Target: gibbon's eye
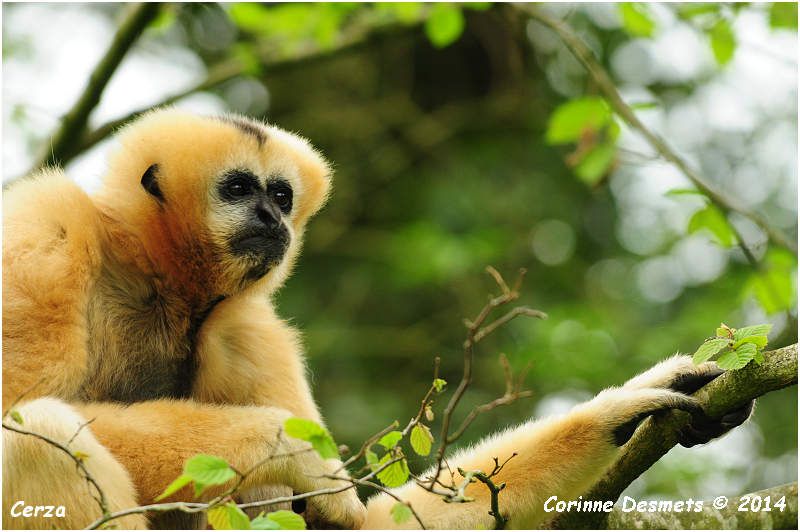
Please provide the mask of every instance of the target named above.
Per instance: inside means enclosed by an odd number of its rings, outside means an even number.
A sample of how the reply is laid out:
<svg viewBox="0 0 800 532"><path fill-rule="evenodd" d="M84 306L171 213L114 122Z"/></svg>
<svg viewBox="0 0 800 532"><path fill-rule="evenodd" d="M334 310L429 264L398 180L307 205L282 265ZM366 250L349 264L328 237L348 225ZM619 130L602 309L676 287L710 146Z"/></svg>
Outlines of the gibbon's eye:
<svg viewBox="0 0 800 532"><path fill-rule="evenodd" d="M288 183L279 180L278 182L270 183L267 190L269 196L285 215L291 210L293 201L293 192Z"/></svg>
<svg viewBox="0 0 800 532"><path fill-rule="evenodd" d="M258 182L256 177L250 172L240 170L236 170L227 174L226 178L220 186L220 195L225 199L233 201L243 199L252 195L258 187Z"/></svg>

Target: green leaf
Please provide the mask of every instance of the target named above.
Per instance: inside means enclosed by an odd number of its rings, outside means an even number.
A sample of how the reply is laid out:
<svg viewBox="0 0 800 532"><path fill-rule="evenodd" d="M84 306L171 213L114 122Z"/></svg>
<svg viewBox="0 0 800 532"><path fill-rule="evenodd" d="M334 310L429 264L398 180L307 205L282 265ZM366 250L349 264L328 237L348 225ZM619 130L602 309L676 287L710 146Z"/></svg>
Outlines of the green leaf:
<svg viewBox="0 0 800 532"><path fill-rule="evenodd" d="M9 414L12 420L16 422L17 424L22 425L24 424L23 419L20 413L16 410L11 410Z"/></svg>
<svg viewBox="0 0 800 532"><path fill-rule="evenodd" d="M734 339L738 341L743 339L747 337L756 336L764 336L768 335L772 328L772 324L762 324L758 325L745 327L738 329L734 333Z"/></svg>
<svg viewBox="0 0 800 532"><path fill-rule="evenodd" d="M443 48L455 42L462 34L465 24L464 18L460 8L453 4L447 3L436 3L431 6L430 14L425 24L425 32L430 42L437 48Z"/></svg>
<svg viewBox="0 0 800 532"><path fill-rule="evenodd" d="M251 528L259 530L304 530L307 528L303 517L291 511L285 510L279 510L265 515L261 512L251 523Z"/></svg>
<svg viewBox="0 0 800 532"><path fill-rule="evenodd" d="M734 337L734 331L724 323L721 323L719 328L716 329L716 337L730 338L729 339Z"/></svg>
<svg viewBox="0 0 800 532"><path fill-rule="evenodd" d="M271 22L270 15L265 7L259 3L245 2L238 2L230 5L228 13L230 17L237 26L245 30L256 33L262 33L265 27L269 27Z"/></svg>
<svg viewBox="0 0 800 532"><path fill-rule="evenodd" d="M381 471L377 475L378 479L387 487L391 488L401 486L408 480L410 472L405 457L400 460L393 463ZM386 453L381 459L379 464L382 465L393 459L392 453Z"/></svg>
<svg viewBox="0 0 800 532"><path fill-rule="evenodd" d="M698 365L708 360L730 344L728 339L711 339L702 344L693 355L693 362Z"/></svg>
<svg viewBox="0 0 800 532"><path fill-rule="evenodd" d="M159 501L173 494L191 482L192 478L187 475L182 474L173 481L164 491L164 492L155 498L155 501Z"/></svg>
<svg viewBox="0 0 800 532"><path fill-rule="evenodd" d="M719 4L711 3L687 3L680 6L678 10L678 14L680 18L686 19L708 14L715 14L719 12Z"/></svg>
<svg viewBox="0 0 800 532"><path fill-rule="evenodd" d="M617 147L615 142L606 142L596 146L589 151L575 168L576 175L585 183L590 186L595 185L599 182L608 174L616 159Z"/></svg>
<svg viewBox="0 0 800 532"><path fill-rule="evenodd" d="M631 35L635 37L651 37L655 29L655 24L651 17L647 6L641 3L620 3L619 7L624 29Z"/></svg>
<svg viewBox="0 0 800 532"><path fill-rule="evenodd" d="M368 466L370 466L370 469L374 471L376 469L379 462L377 455L372 451L368 449L365 453L365 459Z"/></svg>
<svg viewBox="0 0 800 532"><path fill-rule="evenodd" d="M399 442L402 437L402 432L394 430L388 433L383 436L377 443L388 449L392 448Z"/></svg>
<svg viewBox="0 0 800 532"><path fill-rule="evenodd" d="M235 473L224 459L212 455L198 454L189 459L184 466L184 475L188 476L196 485L201 484L203 487L223 484L234 477Z"/></svg>
<svg viewBox="0 0 800 532"><path fill-rule="evenodd" d="M718 358L716 362L721 369L730 370L740 369L744 367L756 356L757 350L755 344L747 343L742 345L737 349L725 353Z"/></svg>
<svg viewBox="0 0 800 532"><path fill-rule="evenodd" d="M284 429L287 435L299 439L309 442L322 458L338 458L339 456L337 445L328 431L317 423L310 420L299 418L289 418L284 423Z"/></svg>
<svg viewBox="0 0 800 532"><path fill-rule="evenodd" d="M761 365L764 361L765 360L763 352L759 349L758 349L753 357L754 362L758 365Z"/></svg>
<svg viewBox="0 0 800 532"><path fill-rule="evenodd" d="M437 392L441 392L447 384L445 380L440 378L436 378L433 382L433 386L436 391Z"/></svg>
<svg viewBox="0 0 800 532"><path fill-rule="evenodd" d="M210 509L207 513L208 522L215 530L247 530L251 529L250 521L247 515L233 503L228 503L223 506L218 506Z"/></svg>
<svg viewBox="0 0 800 532"><path fill-rule="evenodd" d="M664 196L672 196L693 195L699 195L705 197L702 192L696 189L690 188L675 188L677 189L672 189L666 192Z"/></svg>
<svg viewBox="0 0 800 532"><path fill-rule="evenodd" d="M740 340L736 341L733 347L735 349L743 344L747 343L751 343L755 345L760 349L764 348L767 344L768 340L767 336L759 335L761 336L749 336L745 337Z"/></svg>
<svg viewBox="0 0 800 532"><path fill-rule="evenodd" d="M735 242L735 236L728 221L724 215L716 206L709 204L704 208L699 210L689 219L688 230L689 234L702 230L706 230L712 234L718 242L724 247L731 247Z"/></svg>
<svg viewBox="0 0 800 532"><path fill-rule="evenodd" d="M432 443L434 439L429 428L421 423L419 423L412 428L410 436L410 442L413 449L418 455L427 456L430 454Z"/></svg>
<svg viewBox="0 0 800 532"><path fill-rule="evenodd" d="M793 282L793 275L791 271L771 267L766 271L752 274L745 287L745 293L754 295L761 306L768 315L789 310L793 307L796 293L792 286Z"/></svg>
<svg viewBox="0 0 800 532"><path fill-rule="evenodd" d="M609 124L612 114L608 105L601 97L584 97L569 101L558 106L550 118L545 138L547 143L553 145L579 141L585 132L596 132Z"/></svg>
<svg viewBox="0 0 800 532"><path fill-rule="evenodd" d="M719 19L709 32L709 37L711 41L711 47L715 58L718 64L723 65L727 64L733 57L737 45L735 36L729 22L725 19Z"/></svg>
<svg viewBox="0 0 800 532"><path fill-rule="evenodd" d="M313 436L311 437L310 442L313 448L321 457L326 459L339 458L338 447L333 439L329 434Z"/></svg>
<svg viewBox="0 0 800 532"><path fill-rule="evenodd" d="M415 23L419 20L423 9L423 4L420 2L381 2L375 4L374 8L378 11L386 12L399 21L406 24Z"/></svg>
<svg viewBox="0 0 800 532"><path fill-rule="evenodd" d="M412 512L409 506L401 502L396 502L398 503L394 504L391 510L391 514L393 521L397 524L401 524L409 520L412 516Z"/></svg>
<svg viewBox="0 0 800 532"><path fill-rule="evenodd" d="M770 27L774 29L779 28L798 29L798 6L797 2L773 2L769 11L769 19Z"/></svg>

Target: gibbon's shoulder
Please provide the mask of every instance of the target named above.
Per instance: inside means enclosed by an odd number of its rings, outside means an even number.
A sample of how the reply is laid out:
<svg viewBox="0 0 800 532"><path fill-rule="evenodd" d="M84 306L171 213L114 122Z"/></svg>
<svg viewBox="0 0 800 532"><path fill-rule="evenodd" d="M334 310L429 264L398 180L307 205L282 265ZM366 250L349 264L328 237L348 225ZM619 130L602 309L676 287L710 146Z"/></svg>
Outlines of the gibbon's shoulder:
<svg viewBox="0 0 800 532"><path fill-rule="evenodd" d="M12 183L3 193L3 219L4 255L24 255L30 253L63 250L70 253L94 255L98 242L99 212L91 199L83 189L58 169L48 168Z"/></svg>

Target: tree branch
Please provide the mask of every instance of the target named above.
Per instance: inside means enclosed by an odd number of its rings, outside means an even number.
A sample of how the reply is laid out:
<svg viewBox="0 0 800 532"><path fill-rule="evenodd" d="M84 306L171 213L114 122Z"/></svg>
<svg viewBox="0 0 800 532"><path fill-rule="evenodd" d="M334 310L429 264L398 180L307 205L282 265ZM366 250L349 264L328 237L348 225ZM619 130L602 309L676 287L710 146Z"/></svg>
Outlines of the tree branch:
<svg viewBox="0 0 800 532"><path fill-rule="evenodd" d="M94 69L82 94L73 106L63 117L59 128L52 137L49 153L44 154L35 164L32 171L47 165L56 165L72 158L81 151L79 140L85 131L89 116L98 103L105 88L116 70L134 43L158 13L161 4L144 2L134 5L130 12L118 29L108 49Z"/></svg>
<svg viewBox="0 0 800 532"><path fill-rule="evenodd" d="M536 6L529 4L516 4L517 7L554 31L570 51L586 69L612 108L629 126L638 131L661 156L676 167L702 192L715 204L726 213L736 212L750 219L764 230L772 242L779 246L797 253L797 245L768 223L762 215L737 204L709 183L669 146L665 140L650 130L641 122L632 109L622 98L613 81L589 48L573 31L569 26L562 21L552 17ZM746 246L738 232L733 228L741 248L749 261L755 260L752 253Z"/></svg>
<svg viewBox="0 0 800 532"><path fill-rule="evenodd" d="M769 392L797 384L797 343L789 346L765 353L765 361L760 366L752 363L740 370L727 372L701 389L695 394L704 410L710 417L717 418L746 404L750 401ZM583 498L587 500L600 501L617 500L620 495L630 484L677 444L677 432L689 421L689 415L681 411L672 411L664 416L654 416L646 420L623 449L621 455L603 479L596 484ZM606 528L608 513L575 513L561 514L553 523L553 528Z"/></svg>
<svg viewBox="0 0 800 532"><path fill-rule="evenodd" d="M618 506L608 515L608 529L616 529L650 530L655 529L684 529L688 530L707 529L736 529L773 530L777 529L796 530L798 522L797 514L798 506L798 487L796 482L736 497L732 497L725 508L717 511L710 502L706 501L701 512L684 511L680 512L623 512ZM740 501L748 497L751 501L756 497L761 500L760 511L752 511L750 504L745 504L749 511L738 511ZM783 497L787 508L782 511L773 505ZM766 510L764 504L768 496L771 510Z"/></svg>

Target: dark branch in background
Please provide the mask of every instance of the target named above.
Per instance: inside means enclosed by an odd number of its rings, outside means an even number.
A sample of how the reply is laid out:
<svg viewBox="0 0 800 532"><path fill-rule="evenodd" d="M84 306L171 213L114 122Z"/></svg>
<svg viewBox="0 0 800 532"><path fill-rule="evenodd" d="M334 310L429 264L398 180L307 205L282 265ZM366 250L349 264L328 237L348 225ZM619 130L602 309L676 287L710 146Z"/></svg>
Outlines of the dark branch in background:
<svg viewBox="0 0 800 532"><path fill-rule="evenodd" d="M584 66L613 109L629 126L638 131L661 156L676 167L702 192L715 204L726 213L736 212L750 219L762 228L773 243L797 254L797 246L778 230L771 226L765 218L758 213L736 204L730 199L712 186L681 157L669 147L665 140L647 128L639 119L631 108L622 98L613 81L589 48L566 23L547 14L541 8L528 4L515 4L515 6L554 31L570 51ZM752 264L757 265L755 258L744 242L739 231L732 227L743 253Z"/></svg>
<svg viewBox="0 0 800 532"><path fill-rule="evenodd" d="M765 362L759 366L752 362L741 370L727 372L704 387L695 394L705 412L712 418L718 418L727 413L742 407L750 401L769 392L797 384L797 344L765 353ZM689 420L689 415L684 412L673 411L665 416L652 417L644 422L624 448L620 457L602 480L583 496L584 500L600 501L617 500L622 492L637 478L677 444L677 433ZM607 528L608 513L565 513L554 520L553 528L568 529Z"/></svg>
<svg viewBox="0 0 800 532"><path fill-rule="evenodd" d="M797 529L798 486L796 482L736 497L731 497L726 508L716 511L708 501L704 506L702 512L662 512L648 513L632 511L624 512L616 507L610 514L608 520L609 529L637 529L641 530L668 529L700 529L793 530ZM763 502L768 496L773 510L765 511L763 505L761 511L738 511L739 501L746 497L759 497ZM774 507L774 503L782 497L785 497L786 509L782 510Z"/></svg>
<svg viewBox="0 0 800 532"><path fill-rule="evenodd" d="M84 91L70 110L63 116L60 126L51 139L49 153L43 155L32 170L45 166L62 164L82 151L79 140L85 132L89 116L98 103L106 86L129 50L148 25L157 15L160 7L159 3L140 3L134 5L116 33L108 49L92 72Z"/></svg>

